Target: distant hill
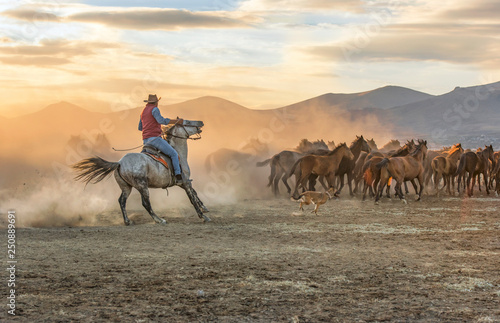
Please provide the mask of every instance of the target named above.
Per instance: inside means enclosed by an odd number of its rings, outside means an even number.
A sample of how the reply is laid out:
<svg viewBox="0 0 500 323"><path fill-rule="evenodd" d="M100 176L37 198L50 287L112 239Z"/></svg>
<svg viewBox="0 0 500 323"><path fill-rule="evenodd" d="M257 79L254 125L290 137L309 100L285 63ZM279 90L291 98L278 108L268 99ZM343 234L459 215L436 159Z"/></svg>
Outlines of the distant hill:
<svg viewBox="0 0 500 323"><path fill-rule="evenodd" d="M371 112L380 120L386 120L394 126L394 132L402 134L417 134L431 136L438 142L450 142L458 140L457 136L477 136L489 134L494 136L500 133L500 82L485 85L461 88L457 87L451 92L424 100L392 108L384 111L380 110Z"/></svg>
<svg viewBox="0 0 500 323"><path fill-rule="evenodd" d="M329 93L313 98L280 108L298 113L302 112L317 111L332 113L340 111L349 111L367 109L387 109L431 98L434 96L425 93L402 87L394 86L386 86L371 91L349 94L341 94Z"/></svg>

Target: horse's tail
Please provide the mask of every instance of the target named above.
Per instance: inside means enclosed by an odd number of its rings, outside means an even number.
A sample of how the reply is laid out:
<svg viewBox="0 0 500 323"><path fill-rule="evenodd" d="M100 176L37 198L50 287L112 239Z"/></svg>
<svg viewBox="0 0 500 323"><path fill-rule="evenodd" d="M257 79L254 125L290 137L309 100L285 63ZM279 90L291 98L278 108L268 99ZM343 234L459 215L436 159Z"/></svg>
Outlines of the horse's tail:
<svg viewBox="0 0 500 323"><path fill-rule="evenodd" d="M390 162L389 158L384 158L383 160L375 165L378 170L379 168L380 172L380 176L381 180L384 179L384 180L393 177L390 170L389 171Z"/></svg>
<svg viewBox="0 0 500 323"><path fill-rule="evenodd" d="M271 166L270 164L271 172L269 177L269 181L267 187L271 187L276 176L276 170L277 164L279 157L279 155L276 155L271 158L261 163L265 163L265 162L269 163L270 160ZM259 166L258 164L257 166Z"/></svg>
<svg viewBox="0 0 500 323"><path fill-rule="evenodd" d="M461 175L464 170L466 162L466 156L467 155L463 154L460 159L459 165L455 174L453 175L456 176Z"/></svg>
<svg viewBox="0 0 500 323"><path fill-rule="evenodd" d="M389 159L388 158L384 158L384 159L375 165L377 169L383 169L381 168L385 166L389 163Z"/></svg>
<svg viewBox="0 0 500 323"><path fill-rule="evenodd" d="M431 162L431 169L435 171L438 169L438 161L437 159L433 159Z"/></svg>
<svg viewBox="0 0 500 323"><path fill-rule="evenodd" d="M94 184L100 182L105 178L112 172L118 169L121 165L117 162L109 162L99 157L94 157L85 159L71 166L78 173L74 180L83 180L86 184L90 183Z"/></svg>
<svg viewBox="0 0 500 323"><path fill-rule="evenodd" d="M364 172L363 173L363 177L367 185L371 185L373 182L373 174L371 170L372 169L368 169Z"/></svg>
<svg viewBox="0 0 500 323"><path fill-rule="evenodd" d="M263 161L259 162L256 162L256 166L258 167L262 167L268 165L272 159L273 158L270 158Z"/></svg>

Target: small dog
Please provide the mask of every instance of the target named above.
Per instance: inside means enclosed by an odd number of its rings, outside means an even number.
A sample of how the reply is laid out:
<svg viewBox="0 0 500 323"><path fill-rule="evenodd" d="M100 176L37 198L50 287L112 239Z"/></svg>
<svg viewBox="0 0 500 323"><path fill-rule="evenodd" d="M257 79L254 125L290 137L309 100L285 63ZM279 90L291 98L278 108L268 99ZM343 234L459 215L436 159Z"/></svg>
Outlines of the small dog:
<svg viewBox="0 0 500 323"><path fill-rule="evenodd" d="M319 206L327 202L327 201L335 196L333 187L330 187L329 190L323 193L312 191L307 191L299 195L299 199L296 201L300 201L299 210L303 211L303 205L310 205L311 203L315 204L315 209L310 213L314 212L317 216L317 213Z"/></svg>

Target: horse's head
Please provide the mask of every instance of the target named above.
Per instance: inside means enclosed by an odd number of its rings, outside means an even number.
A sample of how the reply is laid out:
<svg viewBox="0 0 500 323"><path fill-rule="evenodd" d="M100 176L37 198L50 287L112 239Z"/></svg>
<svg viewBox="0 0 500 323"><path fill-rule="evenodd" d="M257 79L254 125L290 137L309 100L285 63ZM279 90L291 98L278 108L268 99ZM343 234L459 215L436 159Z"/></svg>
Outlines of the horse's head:
<svg viewBox="0 0 500 323"><path fill-rule="evenodd" d="M368 140L367 139L367 144L369 145L372 150L378 150L378 148L373 138Z"/></svg>
<svg viewBox="0 0 500 323"><path fill-rule="evenodd" d="M191 139L195 140L197 139L201 139L201 135L202 129L201 129L204 125L203 121L195 121L185 120L180 124L175 124L167 129L166 133L167 139L177 138L180 139ZM197 137L192 138L193 135L197 135Z"/></svg>
<svg viewBox="0 0 500 323"><path fill-rule="evenodd" d="M425 160L427 157L428 148L427 147L427 141L425 140L420 140L419 138L418 143L415 149L415 153L417 153L420 151L422 154L422 160Z"/></svg>
<svg viewBox="0 0 500 323"><path fill-rule="evenodd" d="M489 159L492 161L494 161L493 158L494 151L492 145L486 146L485 144L485 148L484 150L487 157Z"/></svg>
<svg viewBox="0 0 500 323"><path fill-rule="evenodd" d="M354 156L352 152L349 148L345 142L338 146L339 148L339 149L343 150L343 156L351 160L355 159L354 158Z"/></svg>
<svg viewBox="0 0 500 323"><path fill-rule="evenodd" d="M358 142L360 142L361 146L361 151L366 151L364 152L370 153L372 149L368 143L364 138L365 137L361 136L358 138Z"/></svg>

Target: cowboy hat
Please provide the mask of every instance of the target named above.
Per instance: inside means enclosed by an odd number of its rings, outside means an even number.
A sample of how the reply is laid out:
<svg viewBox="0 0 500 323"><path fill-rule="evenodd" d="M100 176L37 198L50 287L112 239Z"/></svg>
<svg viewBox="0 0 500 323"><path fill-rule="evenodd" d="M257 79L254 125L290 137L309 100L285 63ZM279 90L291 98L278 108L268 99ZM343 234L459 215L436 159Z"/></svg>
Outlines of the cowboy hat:
<svg viewBox="0 0 500 323"><path fill-rule="evenodd" d="M159 100L156 94L155 95L151 94L149 94L149 96L147 100L144 100L144 102L150 103L154 103L158 102L161 98Z"/></svg>

